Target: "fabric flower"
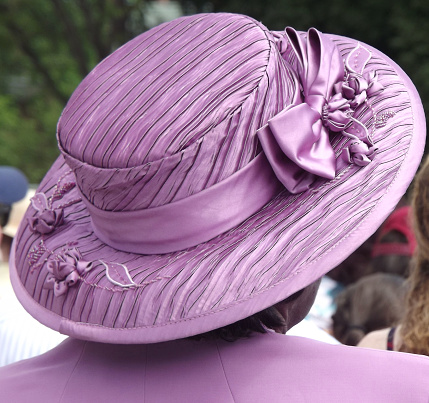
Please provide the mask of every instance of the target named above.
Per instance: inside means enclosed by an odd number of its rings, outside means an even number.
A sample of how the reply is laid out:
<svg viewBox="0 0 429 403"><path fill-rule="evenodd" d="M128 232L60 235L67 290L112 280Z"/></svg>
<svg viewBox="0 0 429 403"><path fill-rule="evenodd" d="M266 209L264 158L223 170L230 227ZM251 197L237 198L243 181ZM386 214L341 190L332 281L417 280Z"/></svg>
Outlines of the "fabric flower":
<svg viewBox="0 0 429 403"><path fill-rule="evenodd" d="M355 74L350 74L348 81L348 85L346 84L343 85L343 92L346 97L351 100L351 107L355 108L363 103L367 98L367 94L366 90L368 89L368 83L365 78L359 75Z"/></svg>
<svg viewBox="0 0 429 403"><path fill-rule="evenodd" d="M61 208L53 209L46 196L44 193L36 193L31 200L31 204L36 211L36 215L34 217L30 217L28 220L30 228L33 232L37 232L41 234L47 234L53 231L58 225L62 224L63 220L63 209Z"/></svg>
<svg viewBox="0 0 429 403"><path fill-rule="evenodd" d="M347 162L355 164L359 166L366 166L371 162L376 150L373 146L367 144L362 141L359 141L352 144L348 147L343 150L343 157Z"/></svg>
<svg viewBox="0 0 429 403"><path fill-rule="evenodd" d="M384 86L380 83L378 81L378 77L376 72L374 71L369 72L369 73L364 75L369 84L368 86L367 93L369 97L371 97L377 95L383 91L384 90Z"/></svg>
<svg viewBox="0 0 429 403"><path fill-rule="evenodd" d="M56 260L49 260L47 264L48 275L45 282L47 288L53 288L55 296L63 295L67 291L69 287L74 286L78 281L82 275L92 269L92 262L83 261L80 252L75 248L73 248L60 255L58 255Z"/></svg>
<svg viewBox="0 0 429 403"><path fill-rule="evenodd" d="M375 71L372 71L363 75L352 73L349 74L347 81L337 84L335 88L337 92L341 92L344 97L350 101L350 106L355 109L364 102L369 97L379 94L384 88L382 84L378 82L378 77Z"/></svg>
<svg viewBox="0 0 429 403"><path fill-rule="evenodd" d="M30 228L33 232L37 232L41 234L47 234L53 231L58 225L62 224L63 220L63 209L57 209L51 210L47 209L42 211L38 211L35 217L28 218Z"/></svg>
<svg viewBox="0 0 429 403"><path fill-rule="evenodd" d="M329 128L331 131L338 132L343 131L349 125L351 121L349 116L350 106L349 102L343 97L341 93L337 93L326 103L323 109L322 116L322 120L325 126Z"/></svg>

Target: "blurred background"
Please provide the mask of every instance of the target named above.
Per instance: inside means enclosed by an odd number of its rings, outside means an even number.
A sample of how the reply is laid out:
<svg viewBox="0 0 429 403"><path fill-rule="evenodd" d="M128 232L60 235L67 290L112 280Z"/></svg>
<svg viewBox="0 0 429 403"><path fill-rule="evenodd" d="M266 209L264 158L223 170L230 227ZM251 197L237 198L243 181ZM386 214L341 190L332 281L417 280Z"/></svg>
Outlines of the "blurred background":
<svg viewBox="0 0 429 403"><path fill-rule="evenodd" d="M126 41L155 25L188 14L225 11L247 14L260 21L272 30L282 30L289 25L300 30L306 30L313 25L321 31L349 36L376 47L392 58L408 73L420 92L426 111L429 111L429 0L364 0L358 1L332 0L328 2L311 0L213 0L155 1L133 0L0 0L0 165L10 165L20 168L26 175L31 183L38 183L58 155L55 134L56 122L72 91L97 63Z"/></svg>

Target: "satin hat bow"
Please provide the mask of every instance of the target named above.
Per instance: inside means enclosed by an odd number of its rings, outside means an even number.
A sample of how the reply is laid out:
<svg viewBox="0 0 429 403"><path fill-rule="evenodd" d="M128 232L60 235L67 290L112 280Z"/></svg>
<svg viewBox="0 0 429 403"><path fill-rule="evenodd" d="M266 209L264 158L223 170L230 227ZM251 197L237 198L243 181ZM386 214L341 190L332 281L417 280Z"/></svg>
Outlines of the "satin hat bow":
<svg viewBox="0 0 429 403"><path fill-rule="evenodd" d="M358 61L357 70L352 70L360 79L361 87L349 87L346 75L347 71L337 47L330 39L313 28L308 31L307 39L303 40L293 28L286 28L286 35L298 62L298 75L302 89L302 97L268 121L267 125L257 131L258 136L265 154L277 177L292 194L307 190L316 177L334 179L336 171L336 156L329 140L329 132L340 132L354 140L346 152L349 161L361 165L368 163L374 152L373 144L364 125L352 117L353 108L361 104L368 95L373 95L381 91L382 87L373 75L371 83L360 75L371 53L360 46L358 54L354 51L354 56Z"/></svg>

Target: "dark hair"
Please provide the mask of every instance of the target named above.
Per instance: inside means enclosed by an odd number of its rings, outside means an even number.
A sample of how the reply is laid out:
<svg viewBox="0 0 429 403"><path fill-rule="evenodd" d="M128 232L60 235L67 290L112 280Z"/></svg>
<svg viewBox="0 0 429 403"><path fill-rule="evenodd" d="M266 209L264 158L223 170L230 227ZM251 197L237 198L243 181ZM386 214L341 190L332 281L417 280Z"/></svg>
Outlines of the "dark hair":
<svg viewBox="0 0 429 403"><path fill-rule="evenodd" d="M405 279L401 276L385 273L377 273L364 277L354 284L348 286L340 293L336 299L337 309L332 317L333 321L333 331L334 335L341 343L349 345L357 345L359 342L367 333L395 325L399 323L403 317L405 296Z"/></svg>
<svg viewBox="0 0 429 403"><path fill-rule="evenodd" d="M201 334L190 337L195 340L206 339L221 339L232 342L242 338L248 338L253 332L262 333L266 333L268 329L274 329L285 325L285 320L280 314L274 306L272 306L246 318L226 326Z"/></svg>
<svg viewBox="0 0 429 403"><path fill-rule="evenodd" d="M0 227L5 227L8 222L11 210L11 205L5 204L0 202Z"/></svg>
<svg viewBox="0 0 429 403"><path fill-rule="evenodd" d="M248 338L253 332L262 333L266 333L268 329L274 330L286 327L286 321L276 308L275 306L271 306L255 314L231 324L205 333L190 337L190 339L198 340L205 339L221 339L232 342L242 338ZM304 289L302 289L285 299L280 303L288 303L294 301L303 293Z"/></svg>

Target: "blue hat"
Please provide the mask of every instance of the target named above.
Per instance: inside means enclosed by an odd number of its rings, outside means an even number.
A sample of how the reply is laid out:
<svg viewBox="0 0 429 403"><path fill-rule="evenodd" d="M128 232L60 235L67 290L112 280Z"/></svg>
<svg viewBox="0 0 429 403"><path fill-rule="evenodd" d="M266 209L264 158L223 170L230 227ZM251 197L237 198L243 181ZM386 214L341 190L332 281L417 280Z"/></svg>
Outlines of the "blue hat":
<svg viewBox="0 0 429 403"><path fill-rule="evenodd" d="M19 170L13 167L5 166L0 166L0 203L7 204L9 205L13 203L22 199L26 194L28 187L28 182L26 176Z"/></svg>

